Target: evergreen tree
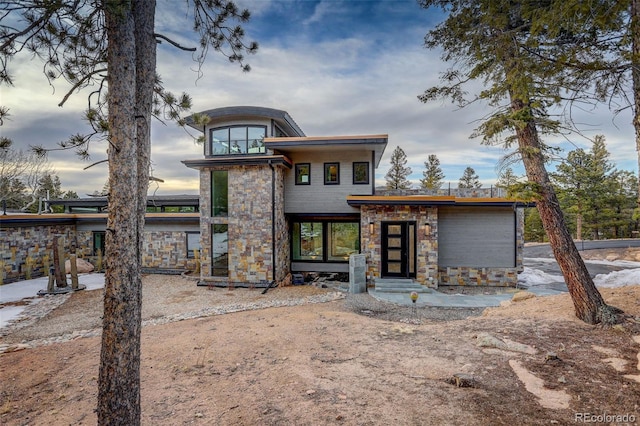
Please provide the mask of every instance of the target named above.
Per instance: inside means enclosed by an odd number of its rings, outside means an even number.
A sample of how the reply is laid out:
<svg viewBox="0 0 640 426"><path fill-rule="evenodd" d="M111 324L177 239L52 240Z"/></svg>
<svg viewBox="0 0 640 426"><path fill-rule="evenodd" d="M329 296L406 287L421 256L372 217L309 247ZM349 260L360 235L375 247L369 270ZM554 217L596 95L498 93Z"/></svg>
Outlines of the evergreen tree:
<svg viewBox="0 0 640 426"><path fill-rule="evenodd" d="M99 88L89 96L90 106L85 116L95 132L89 135L75 135L62 144L62 148L74 148L81 157L88 157L88 143L96 135L108 138L109 183L110 191L105 251L106 257L103 326L98 387L97 424L139 425L140 419L141 255L150 163L150 128L152 116L163 116L182 123L178 115L191 105L189 96L176 97L165 91L160 78L156 73L156 44L162 40L180 49L187 50L171 39L154 31L156 0L106 0L98 2L67 1L12 0L2 3L0 18L0 83L13 84L8 68L12 58L24 50L43 60L46 77L51 81L59 77L65 78L73 86L60 102L61 107L71 94L90 85ZM243 52L253 53L257 48L257 43L245 44L243 28L228 21L247 22L250 16L247 10L239 10L231 0L202 1L189 0L185 9L187 16L192 17L200 48L195 57L201 68L209 48L221 53L231 61L243 64ZM0 106L0 123L7 110ZM46 152L42 147L37 152Z"/></svg>
<svg viewBox="0 0 640 426"><path fill-rule="evenodd" d="M518 176L514 173L512 168L509 167L501 172L496 183L496 187L505 191L507 197L512 197L515 186L518 184Z"/></svg>
<svg viewBox="0 0 640 426"><path fill-rule="evenodd" d="M411 183L407 178L411 173L411 168L406 166L407 160L407 156L400 146L395 148L392 154L390 162L390 168L385 176L386 182L386 187L389 189L407 189L411 187Z"/></svg>
<svg viewBox="0 0 640 426"><path fill-rule="evenodd" d="M440 162L436 155L432 154L428 156L428 160L424 163L425 169L423 172L423 178L420 180L421 184L421 188L427 190L432 191L436 191L440 189L443 183L443 180L445 176L440 166Z"/></svg>
<svg viewBox="0 0 640 426"><path fill-rule="evenodd" d="M424 8L439 7L447 14L445 20L428 33L425 39L426 48L442 48L442 59L454 63L454 67L446 71L441 78L443 85L431 88L418 98L425 102L445 98L453 99L461 108L481 99L494 109L474 132L474 136L481 136L485 144L499 144L507 148L515 146L524 166L530 186L536 192L536 204L553 252L562 272L573 302L576 316L587 323L614 323L621 319L620 310L608 306L595 286L567 228L545 165L550 148L542 141L541 134L559 133L561 123L551 117L548 110L562 101L567 88L560 83L550 85L550 78L557 82L564 66L558 63L543 63L537 50L541 46L561 43L566 33L533 32L532 29L548 29L536 21L536 10L542 6L536 1L515 2L508 0L418 0ZM484 89L468 99L465 84L477 79L482 81Z"/></svg>
<svg viewBox="0 0 640 426"><path fill-rule="evenodd" d="M479 176L476 174L475 170L471 167L466 167L460 179L458 184L458 188L463 189L474 189L481 188L481 184L479 180Z"/></svg>

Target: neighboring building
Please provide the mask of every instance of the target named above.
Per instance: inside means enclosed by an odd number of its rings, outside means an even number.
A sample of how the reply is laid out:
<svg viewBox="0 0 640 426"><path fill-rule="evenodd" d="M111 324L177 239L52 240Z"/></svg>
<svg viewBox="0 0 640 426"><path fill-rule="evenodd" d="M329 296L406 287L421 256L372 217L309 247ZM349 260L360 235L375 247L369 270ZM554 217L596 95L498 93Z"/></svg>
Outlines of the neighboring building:
<svg viewBox="0 0 640 426"><path fill-rule="evenodd" d="M202 262L201 283L228 282L253 285L282 280L291 272L347 272L349 255L362 252L366 257L369 278L392 277L410 278L434 288L439 284L472 285L516 285L518 272L522 270L523 230L522 205L510 200L494 198L459 198L451 196L396 196L375 194L374 175L388 141L387 135L307 137L285 111L266 108L241 106L208 110L198 114L209 119L202 129L191 122L192 126L205 134L204 158L182 161L185 165L200 171L200 225Z"/></svg>

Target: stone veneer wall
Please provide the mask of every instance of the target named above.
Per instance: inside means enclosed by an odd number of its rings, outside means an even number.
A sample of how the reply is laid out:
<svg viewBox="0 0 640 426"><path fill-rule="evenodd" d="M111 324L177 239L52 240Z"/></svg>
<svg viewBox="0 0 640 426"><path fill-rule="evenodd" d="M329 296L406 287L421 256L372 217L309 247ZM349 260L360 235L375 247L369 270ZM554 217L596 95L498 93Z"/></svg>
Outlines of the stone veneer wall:
<svg viewBox="0 0 640 426"><path fill-rule="evenodd" d="M202 170L200 174L201 202L200 208L201 212L202 269L201 280L248 284L273 280L272 249L272 202L271 197L272 171L268 165L224 167L228 172L228 209L229 213L227 217L211 217L211 192L210 169ZM276 180L276 228L277 242L276 247L278 280L284 278L288 264L288 240L286 223L283 212L284 204L282 199L284 191L283 171L274 165ZM228 224L228 277L212 277L211 272L211 229L211 224Z"/></svg>
<svg viewBox="0 0 640 426"><path fill-rule="evenodd" d="M6 264L0 271L3 275L3 282L8 283L26 279L26 271L25 264L27 256L31 256L35 262L31 275L32 279L46 275L49 272L44 270L44 255L49 256L49 264L53 266L53 237L57 235L63 239L65 254L74 253L96 265L96 257L92 254L93 240L93 231L78 231L74 225L32 226L10 227L0 229L0 246L1 260ZM195 260L187 258L186 240L185 231L154 231L144 231L142 267L150 272L161 272L165 271L176 272L196 269ZM43 220L43 216L39 216L38 220Z"/></svg>
<svg viewBox="0 0 640 426"><path fill-rule="evenodd" d="M437 263L438 259L437 226L437 208L418 206L361 206L361 235L362 245L361 252L367 256L367 275L372 279L379 278L381 274L381 221L416 221L416 281L430 287L437 287ZM426 222L430 224L430 235L425 235L424 228ZM370 234L369 227L370 222L374 222L374 230L373 235Z"/></svg>
<svg viewBox="0 0 640 426"><path fill-rule="evenodd" d="M53 266L53 237L57 235L63 239L65 252L75 251L77 246L75 225L57 225L51 226L39 225L37 226L23 226L0 229L0 260L4 262L4 266L0 271L3 275L3 282L7 283L17 281L25 278L25 262L29 255L35 262L30 275L34 278L48 274L43 265L44 256L49 256L49 264Z"/></svg>
<svg viewBox="0 0 640 426"><path fill-rule="evenodd" d="M285 217L284 182L285 171L283 167L277 167L276 170L275 211L276 225L275 229L276 233L276 272L275 281L280 282L290 273L290 269L291 261L290 256L291 252L290 248L289 225Z"/></svg>

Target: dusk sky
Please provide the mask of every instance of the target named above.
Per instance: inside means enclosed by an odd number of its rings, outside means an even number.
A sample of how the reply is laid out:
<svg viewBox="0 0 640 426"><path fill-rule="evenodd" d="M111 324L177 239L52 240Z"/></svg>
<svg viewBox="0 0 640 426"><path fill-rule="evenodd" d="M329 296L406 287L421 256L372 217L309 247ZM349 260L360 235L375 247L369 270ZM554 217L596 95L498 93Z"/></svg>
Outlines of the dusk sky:
<svg viewBox="0 0 640 426"><path fill-rule="evenodd" d="M423 48L424 35L444 18L441 12L422 10L415 0L319 0L244 0L237 3L252 12L252 19L244 26L249 40L256 40L260 45L258 53L246 58L252 69L248 74L211 50L199 78L190 53L177 50L166 43L158 45L158 70L167 88L175 93L188 92L193 98L193 112L228 106L252 105L281 109L288 112L308 136L389 134L389 143L376 174L377 185L383 185L391 154L397 145L406 152L412 172L410 179L418 186L428 155L435 154L440 159L446 182L454 188L467 165L473 167L485 186L494 184L498 175L497 164L505 153L502 149L480 145L480 139L469 139L470 134L489 110L486 105L478 105L460 110L448 102L421 103L417 97L426 89L437 84L439 75L448 66L440 60L440 52ZM76 93L63 108L57 106L69 87L60 79L51 88L42 72L42 63L23 53L10 64L15 87L0 87L0 104L9 108L11 116L0 129L0 133L14 140L16 146L24 150L35 144L51 148L71 135L87 129L81 118L88 91ZM171 123L154 123L152 131L152 150L153 174L166 181L149 189L159 195L198 193L198 172L183 165L180 160L202 158L203 150L184 130ZM636 155L630 109L615 116L605 107L594 110L576 111L574 115L588 137L603 134L617 168L636 172ZM87 165L106 158L104 142L91 145L91 161L79 160L72 151L50 153L49 158L61 180L63 190L75 190L80 197L101 190L107 179L108 172L106 163L84 170ZM158 0L155 30L189 47L198 45L184 12L185 1ZM584 137L547 139L567 152L577 147L590 148L591 142ZM515 167L516 174L523 174L521 167Z"/></svg>

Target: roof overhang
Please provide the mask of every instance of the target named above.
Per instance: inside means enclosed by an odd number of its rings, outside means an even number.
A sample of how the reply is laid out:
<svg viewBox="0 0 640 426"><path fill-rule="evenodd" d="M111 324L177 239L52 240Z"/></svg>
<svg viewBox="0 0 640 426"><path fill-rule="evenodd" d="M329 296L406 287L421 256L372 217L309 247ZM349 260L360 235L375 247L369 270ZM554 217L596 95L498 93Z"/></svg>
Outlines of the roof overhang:
<svg viewBox="0 0 640 426"><path fill-rule="evenodd" d="M379 165L381 159L388 142L388 135L384 134L378 135L337 136L319 137L296 137L264 138L265 146L269 149L277 150L284 153L295 152L303 152L307 153L317 151L326 151L330 149L332 152L362 150L368 152L374 151L374 158L375 168Z"/></svg>
<svg viewBox="0 0 640 426"><path fill-rule="evenodd" d="M286 111L271 108L252 106L232 106L212 109L200 112L186 118L186 124L199 131L203 131L202 125L195 122L194 117L196 115L208 117L209 123L214 123L217 121L226 121L250 118L266 118L274 120L286 133L290 135L305 136L304 132Z"/></svg>
<svg viewBox="0 0 640 426"><path fill-rule="evenodd" d="M191 168L197 169L217 167L244 166L255 165L281 165L291 169L292 163L290 159L283 155L268 155L260 154L258 155L235 155L213 156L201 159L189 160L182 160L182 163Z"/></svg>
<svg viewBox="0 0 640 426"><path fill-rule="evenodd" d="M379 205L383 206L388 205L425 206L463 206L506 207L534 207L535 203L513 200L502 198L462 198L451 196L422 196L418 195L406 196L383 196L351 195L347 197L347 203L352 206L373 205Z"/></svg>

